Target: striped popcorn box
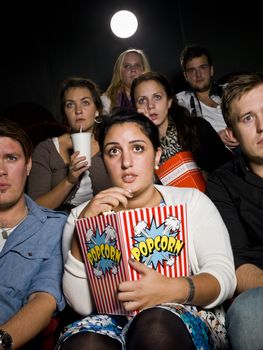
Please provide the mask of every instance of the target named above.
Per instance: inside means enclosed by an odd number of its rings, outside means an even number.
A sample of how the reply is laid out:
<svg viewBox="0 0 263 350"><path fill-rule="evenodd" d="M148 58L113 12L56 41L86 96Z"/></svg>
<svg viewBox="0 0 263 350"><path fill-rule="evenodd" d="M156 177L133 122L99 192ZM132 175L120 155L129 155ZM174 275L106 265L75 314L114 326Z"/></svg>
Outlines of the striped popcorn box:
<svg viewBox="0 0 263 350"><path fill-rule="evenodd" d="M175 206L164 206L123 211L115 213L104 214L94 217L76 220L76 226L92 292L98 313L125 315L132 315L137 312L128 313L117 299L117 289L120 282L130 280L136 280L140 278L139 274L129 266L128 259L131 257L169 277L176 277L189 275L189 267L187 233L187 222L185 204Z"/></svg>
<svg viewBox="0 0 263 350"><path fill-rule="evenodd" d="M192 153L187 151L182 151L184 152L179 152L160 165L158 169L155 171L162 184L168 186L189 187L196 188L203 192L205 191L206 184L203 176L201 172L193 158Z"/></svg>

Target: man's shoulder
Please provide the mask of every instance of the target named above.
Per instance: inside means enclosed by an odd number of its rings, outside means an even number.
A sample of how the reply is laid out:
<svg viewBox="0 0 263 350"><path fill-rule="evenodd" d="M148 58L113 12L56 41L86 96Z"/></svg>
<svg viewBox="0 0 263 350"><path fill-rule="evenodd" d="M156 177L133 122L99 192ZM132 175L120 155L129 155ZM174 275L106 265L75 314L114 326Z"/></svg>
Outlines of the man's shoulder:
<svg viewBox="0 0 263 350"><path fill-rule="evenodd" d="M40 206L38 206L41 211L48 217L59 218L63 218L63 219L67 218L68 214L67 213L63 211L59 211L55 210Z"/></svg>
<svg viewBox="0 0 263 350"><path fill-rule="evenodd" d="M179 105L181 105L189 109L191 108L191 95L190 91L185 90L187 91L182 91L176 94L175 96Z"/></svg>
<svg viewBox="0 0 263 350"><path fill-rule="evenodd" d="M31 214L40 218L40 219L55 218L60 219L65 221L66 220L68 215L67 213L62 211L58 211L41 206L36 203L32 198L25 194L27 205Z"/></svg>
<svg viewBox="0 0 263 350"><path fill-rule="evenodd" d="M210 189L212 184L216 184L222 186L229 189L235 189L239 187L243 187L243 185L246 181L247 170L244 164L244 161L241 156L238 156L224 164L213 171L208 177L207 184L207 188Z"/></svg>
<svg viewBox="0 0 263 350"><path fill-rule="evenodd" d="M238 156L229 161L217 168L211 173L211 177L217 177L234 176L232 175L240 176L240 168L241 166L239 156Z"/></svg>
<svg viewBox="0 0 263 350"><path fill-rule="evenodd" d="M191 94L189 90L185 90L177 93L176 94L175 96L179 99L187 98L189 95L189 98Z"/></svg>

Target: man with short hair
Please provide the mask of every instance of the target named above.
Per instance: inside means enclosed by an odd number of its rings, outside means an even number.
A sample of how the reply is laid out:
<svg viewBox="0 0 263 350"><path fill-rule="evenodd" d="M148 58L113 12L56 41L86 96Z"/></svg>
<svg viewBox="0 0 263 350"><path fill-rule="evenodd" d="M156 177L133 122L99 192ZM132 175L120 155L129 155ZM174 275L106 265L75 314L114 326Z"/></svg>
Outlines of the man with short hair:
<svg viewBox="0 0 263 350"><path fill-rule="evenodd" d="M241 152L240 156L214 171L208 179L207 186L207 193L219 210L228 229L234 254L237 279L236 297L232 303L227 313L226 324L229 337L232 348L240 350L263 349L263 227L263 74L244 74L231 81L225 89L222 99L222 110L227 126L227 133L239 141Z"/></svg>
<svg viewBox="0 0 263 350"><path fill-rule="evenodd" d="M24 193L25 184L32 165L31 157L32 147L29 137L16 123L0 118L0 282L0 349L10 350L19 348L30 341L48 325L55 311L64 309L65 304L61 289L62 267L61 241L63 229L66 218L65 214L44 208L39 206Z"/></svg>
<svg viewBox="0 0 263 350"><path fill-rule="evenodd" d="M190 45L185 47L182 52L180 58L181 65L186 82L189 84L189 90L180 92L175 95L179 104L185 106L190 112L192 116L202 117L208 121L218 133L222 140L228 147L233 148L237 146L238 142L230 137L226 132L226 125L222 113L220 105L222 92L222 86L219 86L213 82L214 68L212 64L212 58L207 49L199 46Z"/></svg>

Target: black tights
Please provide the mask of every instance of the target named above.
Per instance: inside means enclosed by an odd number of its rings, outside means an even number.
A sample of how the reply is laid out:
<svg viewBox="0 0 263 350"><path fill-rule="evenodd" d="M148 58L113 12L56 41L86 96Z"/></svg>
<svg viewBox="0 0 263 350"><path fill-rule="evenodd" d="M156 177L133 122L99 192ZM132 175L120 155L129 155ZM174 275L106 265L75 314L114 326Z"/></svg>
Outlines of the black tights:
<svg viewBox="0 0 263 350"><path fill-rule="evenodd" d="M179 317L167 310L159 308L152 308L144 311L138 315L136 317L131 325L127 334L126 342L127 350L143 349L146 350L150 349L181 350L192 350L196 349L194 345L191 337L186 327Z"/></svg>
<svg viewBox="0 0 263 350"><path fill-rule="evenodd" d="M196 350L191 337L186 327L179 317L164 309L158 308L152 308L144 311L137 315L131 325L127 333L126 344L127 350L150 350L154 349L163 350ZM121 345L118 341L106 336L93 333L88 332L84 333L79 333L70 337L62 346L60 350L71 350L75 349L82 350L117 350L121 349Z"/></svg>
<svg viewBox="0 0 263 350"><path fill-rule="evenodd" d="M73 335L66 340L60 348L62 350L121 350L122 346L120 342L114 339L107 336L94 333L90 332L81 332L83 333L78 333L74 335Z"/></svg>

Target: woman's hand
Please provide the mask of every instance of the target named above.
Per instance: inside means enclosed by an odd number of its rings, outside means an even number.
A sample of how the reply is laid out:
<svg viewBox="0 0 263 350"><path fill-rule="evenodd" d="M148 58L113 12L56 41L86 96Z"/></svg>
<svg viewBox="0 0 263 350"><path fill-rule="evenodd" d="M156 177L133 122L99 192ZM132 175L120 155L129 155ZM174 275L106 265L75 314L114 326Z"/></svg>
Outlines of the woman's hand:
<svg viewBox="0 0 263 350"><path fill-rule="evenodd" d="M79 158L79 151L75 152L71 155L71 163L69 167L68 177L68 181L72 184L74 185L78 183L79 181L80 176L87 170L88 170L89 166L90 166L86 160L85 161L86 157L84 156L80 156Z"/></svg>
<svg viewBox="0 0 263 350"><path fill-rule="evenodd" d="M118 290L118 299L122 302L124 306L127 311L131 311L138 310L152 306L165 302L171 301L169 294L169 290L171 290L170 285L175 282L175 279L169 278L139 262L134 261L133 259L129 259L129 263L131 267L135 270L141 275L141 279L134 281L129 281L120 283Z"/></svg>
<svg viewBox="0 0 263 350"><path fill-rule="evenodd" d="M90 217L98 215L104 212L111 211L120 206L126 208L128 203L128 199L133 197L132 193L125 189L118 187L112 187L107 189L100 192L90 200L86 207L84 208L79 217L83 218L86 217Z"/></svg>

